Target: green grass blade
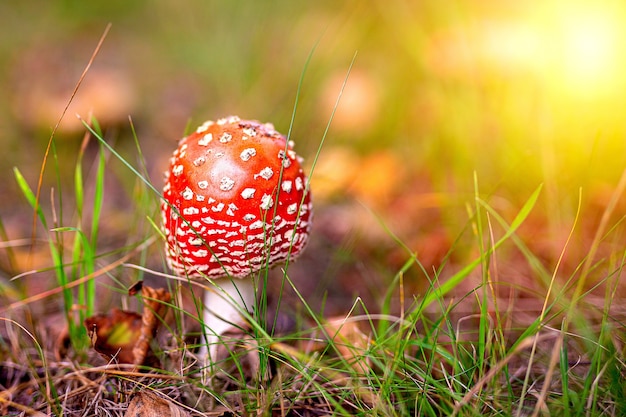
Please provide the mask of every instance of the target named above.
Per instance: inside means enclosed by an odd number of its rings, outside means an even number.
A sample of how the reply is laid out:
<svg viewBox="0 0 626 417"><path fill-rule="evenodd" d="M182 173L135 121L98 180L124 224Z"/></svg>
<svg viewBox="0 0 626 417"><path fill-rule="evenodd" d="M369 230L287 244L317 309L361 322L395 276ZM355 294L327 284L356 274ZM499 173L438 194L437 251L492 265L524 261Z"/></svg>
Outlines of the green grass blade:
<svg viewBox="0 0 626 417"><path fill-rule="evenodd" d="M43 226L47 229L47 222L45 216L41 207L38 203L35 195L25 179L18 168L14 166L14 174L19 188L22 193L28 202L32 207L36 209L36 214Z"/></svg>
<svg viewBox="0 0 626 417"><path fill-rule="evenodd" d="M446 281L425 296L424 302L422 304L423 308L428 307L431 303L447 294L463 281L475 268L483 262L485 257L488 256L510 238L529 215L536 203L542 188L540 185L532 194L505 232L504 236L499 239L489 250L463 268ZM420 314L422 310L421 308L415 313Z"/></svg>
<svg viewBox="0 0 626 417"><path fill-rule="evenodd" d="M55 244L51 237L48 241L52 259L58 284L64 288L62 292L64 301L64 309L67 321L70 328L72 321L70 315L71 308L74 303L73 295L70 289L65 288L69 281L64 269L63 256ZM14 174L19 187L29 204L36 210L36 214L43 226L47 229L47 222L40 204L37 203L36 197L32 190L18 168L14 167Z"/></svg>
<svg viewBox="0 0 626 417"><path fill-rule="evenodd" d="M90 252L93 257L89 260L84 260L88 266L87 274L93 272L95 268L93 256L97 246L99 231L100 220L102 209L104 196L105 176L106 158L103 145L100 145L100 149L95 182L95 187L92 212L91 236L89 242ZM87 300L87 315L93 314L95 302L95 281L92 279L86 282Z"/></svg>
<svg viewBox="0 0 626 417"><path fill-rule="evenodd" d="M81 219L83 211L84 203L84 185L82 169L83 148L79 153L74 171L74 177L75 199L75 206L79 219Z"/></svg>
<svg viewBox="0 0 626 417"><path fill-rule="evenodd" d="M151 190L155 193L160 196L161 194L160 190L153 186L151 182L145 177L123 157L109 144L106 141L98 132L83 120L81 119L85 128L91 132L102 145L124 165L140 180Z"/></svg>

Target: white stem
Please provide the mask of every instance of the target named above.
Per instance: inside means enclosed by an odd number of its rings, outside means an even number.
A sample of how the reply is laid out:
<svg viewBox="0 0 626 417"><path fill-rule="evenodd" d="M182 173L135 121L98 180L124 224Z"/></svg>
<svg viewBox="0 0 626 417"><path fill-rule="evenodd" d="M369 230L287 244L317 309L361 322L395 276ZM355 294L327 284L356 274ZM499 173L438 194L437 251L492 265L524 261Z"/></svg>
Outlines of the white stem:
<svg viewBox="0 0 626 417"><path fill-rule="evenodd" d="M223 334L230 329L239 327L247 323L241 312L251 312L255 303L255 291L253 278L248 277L241 279L224 278L213 280L214 285L210 284L204 295L204 308L203 319L205 327L202 346L199 353L201 358L206 358L206 365L210 366L216 359L217 348L221 344L220 339Z"/></svg>

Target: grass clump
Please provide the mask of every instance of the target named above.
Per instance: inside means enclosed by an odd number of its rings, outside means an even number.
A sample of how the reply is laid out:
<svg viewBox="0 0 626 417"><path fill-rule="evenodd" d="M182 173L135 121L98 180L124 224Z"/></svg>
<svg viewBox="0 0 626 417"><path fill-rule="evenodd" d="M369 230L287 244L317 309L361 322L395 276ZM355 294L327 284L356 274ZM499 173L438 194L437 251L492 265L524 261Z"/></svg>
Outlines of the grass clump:
<svg viewBox="0 0 626 417"><path fill-rule="evenodd" d="M32 332L16 320L4 320L1 373L4 390L0 402L5 415L123 415L140 393L148 392L156 405L160 401L186 415L422 415L426 416L543 415L620 415L625 411L623 345L621 318L615 308L624 255L597 261L587 260L557 292L560 276L557 269L551 275L519 237L519 231L535 209L543 188L536 188L509 223L477 191L466 231L474 237L476 258L460 265L446 264L430 272L420 263L419 255L406 250L406 258L376 312L358 298L343 316L327 317L315 311L286 270L279 274L297 296L301 313L296 326L285 332L272 332L256 323L235 340L252 339L266 366L255 367L250 355L250 344L236 341L224 370L208 382L199 370L194 334L199 330L193 309L185 305L184 299L195 295L175 287L172 312L153 345L161 367L136 367L108 362L83 347L88 343L78 329L80 323L70 314L77 305L84 314L98 308L90 282L108 272L99 265L96 209L87 233L83 228L81 157L76 169L76 226L55 225L48 234L52 257L68 329L70 349L63 355L34 320ZM522 255L522 263L546 275L543 290L512 286L500 272L501 255L512 251ZM410 293L404 277L415 268L427 276L430 284L424 294ZM595 289L574 285L582 273L600 276L605 292L601 300L591 299ZM48 221L18 169L15 175L27 200L36 208L40 224L48 231ZM101 148L96 157L96 195L102 197L105 160ZM70 246L59 237L70 232L75 236ZM34 300L19 305L21 314L27 313ZM612 229L608 228L599 237L606 240ZM140 186L148 189L149 181L140 180ZM152 244L143 240L132 247ZM277 323L277 319L258 322Z"/></svg>
<svg viewBox="0 0 626 417"><path fill-rule="evenodd" d="M461 203L468 217L436 266L422 264L422 257L379 216L380 230L401 254L400 266L385 277L390 283L373 305L358 297L341 307L341 314L329 314L301 289L306 280L315 280L321 258L335 256L335 248L312 243L313 253L303 267L263 272L276 278L279 300L272 305L269 275L263 277L262 298L248 325L224 339L226 353L217 373L207 378L199 352L202 286L165 274L158 219L159 187L151 182L139 142L131 123L140 169L112 145L95 122L89 125L73 171L72 193L65 192L54 140L50 149L57 168L57 186L47 213L18 167L14 170L16 181L39 223L33 236L41 236L49 248L49 266L18 276L19 280L55 275L56 287L24 294L2 291L4 329L0 333L0 410L3 415L96 415L119 416L165 408L176 415L256 415L313 416L329 415L434 416L618 416L626 413L623 320L620 283L626 255L622 245L606 253L604 243L619 241L623 217L613 220L626 183L626 175L620 181L591 240L589 251L570 268L564 264L582 218L578 213L558 258L553 261L538 249L528 234L536 231L537 213L547 190L538 185L514 211L497 208L494 196L483 196L475 174L474 193ZM159 333L150 341L156 364L119 364L114 357L105 360L92 350L83 321L96 312L115 308L138 309L138 303L126 293L130 284L143 279L169 288L173 301L159 301L170 309L161 319ZM123 244L104 242L101 234L106 214L106 190L113 172L126 179L131 172L129 214L119 232L124 235ZM55 302L60 294L60 313L54 327L38 309L39 302ZM92 176L86 175L83 167L91 138L96 140ZM385 251L377 247L357 261L362 264ZM279 307L284 303L298 313L288 318ZM349 278L361 279L366 272L355 267ZM458 208L441 205L436 209L455 213ZM118 298L110 302L101 293L115 294ZM374 227L376 217L370 213L368 227ZM416 277L421 277L426 285L416 285ZM328 203L317 211L334 208Z"/></svg>

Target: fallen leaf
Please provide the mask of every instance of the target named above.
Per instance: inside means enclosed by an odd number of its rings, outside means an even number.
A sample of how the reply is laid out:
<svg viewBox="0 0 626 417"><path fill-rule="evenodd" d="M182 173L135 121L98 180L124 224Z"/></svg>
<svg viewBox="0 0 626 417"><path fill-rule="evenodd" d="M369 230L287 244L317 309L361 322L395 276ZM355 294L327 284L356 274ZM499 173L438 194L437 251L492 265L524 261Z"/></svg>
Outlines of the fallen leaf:
<svg viewBox="0 0 626 417"><path fill-rule="evenodd" d="M167 399L162 398L151 392L147 391L142 391L134 394L133 395L124 417L183 417L191 415L182 408Z"/></svg>
<svg viewBox="0 0 626 417"><path fill-rule="evenodd" d="M140 336L142 321L142 316L134 312L125 311L113 308L110 313L93 316L86 319L85 322L93 346L96 351L104 356L109 360L114 359L119 363L134 363L134 358L133 349Z"/></svg>
<svg viewBox="0 0 626 417"><path fill-rule="evenodd" d="M334 317L329 319L323 324L321 329L317 329L312 333L311 337L306 339L305 346L300 347L305 351L324 349L328 344L332 344L339 355L359 374L364 374L368 373L372 365L368 355L369 348L372 343L371 338L361 331L357 324L345 317ZM278 346L278 350L284 351L293 356L295 351L289 349L285 349L286 346Z"/></svg>
<svg viewBox="0 0 626 417"><path fill-rule="evenodd" d="M144 303L140 334L133 348L134 364L139 365L143 364L150 351L150 343L155 336L160 323L160 319L165 313L167 309L167 304L171 299L171 294L163 288L157 289L144 285L141 281L129 288L129 295L134 295L140 290Z"/></svg>
<svg viewBox="0 0 626 417"><path fill-rule="evenodd" d="M357 323L349 321L344 317L331 319L324 324L324 328L338 352L345 361L350 364L355 371L360 374L366 374L371 368L371 362L367 354L367 352L371 344L371 339L359 329Z"/></svg>
<svg viewBox="0 0 626 417"><path fill-rule="evenodd" d="M110 313L93 316L86 319L85 324L89 333L94 349L109 360L113 359L120 363L128 363L138 365L145 365L158 366L158 361L151 350L150 344L158 329L162 317L167 309L167 304L171 299L171 294L164 289L154 289L139 282L131 287L128 294L135 295L140 291L144 301L143 311L141 315L137 313L113 308Z"/></svg>

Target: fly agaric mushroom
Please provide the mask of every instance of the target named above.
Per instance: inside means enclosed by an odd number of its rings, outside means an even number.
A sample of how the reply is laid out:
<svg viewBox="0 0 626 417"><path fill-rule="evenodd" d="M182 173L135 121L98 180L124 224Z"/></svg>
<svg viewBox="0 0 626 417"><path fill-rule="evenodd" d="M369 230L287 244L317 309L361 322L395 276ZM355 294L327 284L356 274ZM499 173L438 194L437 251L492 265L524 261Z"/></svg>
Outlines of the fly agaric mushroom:
<svg viewBox="0 0 626 417"><path fill-rule="evenodd" d="M205 347L202 352L214 361L218 342L224 333L245 323L242 312L251 311L255 303L254 274L274 264L296 257L304 248L309 235L312 204L300 158L293 149L294 144L275 130L273 125L245 120L232 116L216 121L207 121L182 140L171 158L163 193L162 214L163 228L166 239L166 255L169 266L178 275L210 282L204 298Z"/></svg>

